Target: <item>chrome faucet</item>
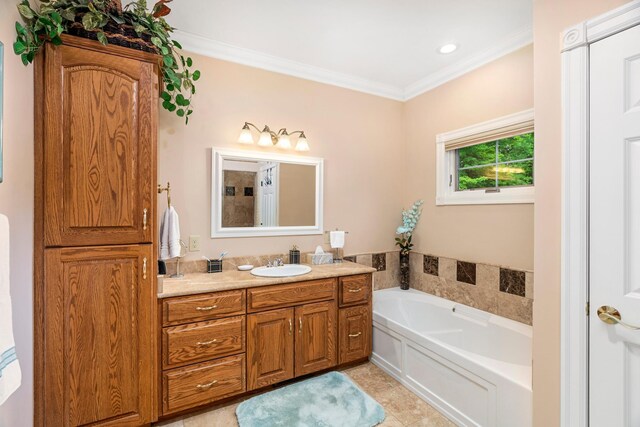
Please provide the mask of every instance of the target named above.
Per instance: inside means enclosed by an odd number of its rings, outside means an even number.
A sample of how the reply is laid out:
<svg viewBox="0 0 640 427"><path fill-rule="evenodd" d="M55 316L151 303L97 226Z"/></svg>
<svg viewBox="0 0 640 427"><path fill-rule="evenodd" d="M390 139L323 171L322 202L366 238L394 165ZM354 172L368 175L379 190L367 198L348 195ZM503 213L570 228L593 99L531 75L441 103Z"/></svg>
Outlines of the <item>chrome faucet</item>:
<svg viewBox="0 0 640 427"><path fill-rule="evenodd" d="M275 267L284 266L284 262L283 262L282 258L277 258L267 263L267 268Z"/></svg>

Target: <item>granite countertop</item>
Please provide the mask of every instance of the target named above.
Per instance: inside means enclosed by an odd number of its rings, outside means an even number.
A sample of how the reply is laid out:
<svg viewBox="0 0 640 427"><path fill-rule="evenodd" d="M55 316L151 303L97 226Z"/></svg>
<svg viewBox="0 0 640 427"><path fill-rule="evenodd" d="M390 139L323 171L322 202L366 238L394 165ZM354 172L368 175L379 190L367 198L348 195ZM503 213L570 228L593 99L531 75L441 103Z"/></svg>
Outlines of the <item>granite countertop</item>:
<svg viewBox="0 0 640 427"><path fill-rule="evenodd" d="M374 268L346 261L341 263L320 265L311 265L312 270L307 274L299 276L270 278L253 276L247 271L230 270L219 273L186 273L183 278L158 277L158 299L172 297L229 290L299 282L320 279L376 272Z"/></svg>

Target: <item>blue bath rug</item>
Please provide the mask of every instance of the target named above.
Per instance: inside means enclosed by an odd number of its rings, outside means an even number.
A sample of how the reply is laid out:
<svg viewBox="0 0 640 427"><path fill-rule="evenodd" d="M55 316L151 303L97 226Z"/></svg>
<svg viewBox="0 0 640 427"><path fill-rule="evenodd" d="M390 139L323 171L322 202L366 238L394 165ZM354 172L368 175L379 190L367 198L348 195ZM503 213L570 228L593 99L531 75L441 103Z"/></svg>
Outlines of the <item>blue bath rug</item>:
<svg viewBox="0 0 640 427"><path fill-rule="evenodd" d="M241 403L236 409L236 413L240 427L372 427L382 422L386 416L382 406L362 391L344 374L337 372L332 372L284 387L255 397Z"/></svg>

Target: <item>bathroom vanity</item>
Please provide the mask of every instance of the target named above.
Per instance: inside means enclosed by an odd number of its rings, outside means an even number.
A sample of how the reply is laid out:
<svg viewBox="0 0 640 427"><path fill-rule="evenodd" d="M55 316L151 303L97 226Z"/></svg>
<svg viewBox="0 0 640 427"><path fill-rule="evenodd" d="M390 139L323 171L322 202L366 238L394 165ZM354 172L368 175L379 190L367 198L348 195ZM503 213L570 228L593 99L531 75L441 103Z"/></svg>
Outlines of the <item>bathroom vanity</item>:
<svg viewBox="0 0 640 427"><path fill-rule="evenodd" d="M215 274L188 274L182 279L161 279L162 288L158 295L159 335L161 368L159 383L160 417L167 417L277 384L291 379L368 359L372 346L372 268L350 263L314 266L312 272L304 276L281 278L257 278L247 272L231 271Z"/></svg>

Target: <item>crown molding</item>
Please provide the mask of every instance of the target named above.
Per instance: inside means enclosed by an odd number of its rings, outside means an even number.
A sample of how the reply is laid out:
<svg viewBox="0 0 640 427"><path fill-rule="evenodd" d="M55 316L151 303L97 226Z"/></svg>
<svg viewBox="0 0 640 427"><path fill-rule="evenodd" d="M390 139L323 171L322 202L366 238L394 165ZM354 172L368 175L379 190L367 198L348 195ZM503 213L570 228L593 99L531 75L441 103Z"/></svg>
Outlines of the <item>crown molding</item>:
<svg viewBox="0 0 640 427"><path fill-rule="evenodd" d="M446 83L517 50L526 46L533 42L533 31L530 26L514 34L492 47L484 51L461 60L425 77L405 88L404 99L406 101Z"/></svg>
<svg viewBox="0 0 640 427"><path fill-rule="evenodd" d="M174 30L174 36L182 45L184 50L210 57L304 79L327 84L399 101L407 101L419 95L457 78L484 65L534 42L532 28L529 27L511 35L505 40L489 49L466 58L429 75L405 88L378 82L309 65L221 42L181 30Z"/></svg>
<svg viewBox="0 0 640 427"><path fill-rule="evenodd" d="M399 101L403 101L403 88L365 79L286 59L210 39L202 36L179 30L174 30L174 38L180 42L184 50L219 59L304 79L318 82L349 89Z"/></svg>

